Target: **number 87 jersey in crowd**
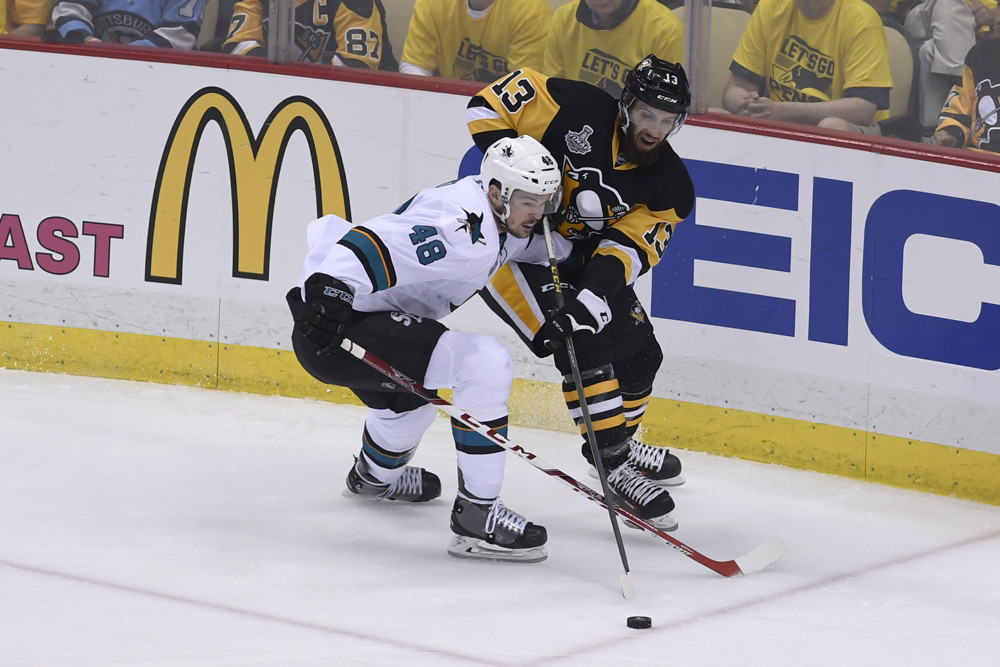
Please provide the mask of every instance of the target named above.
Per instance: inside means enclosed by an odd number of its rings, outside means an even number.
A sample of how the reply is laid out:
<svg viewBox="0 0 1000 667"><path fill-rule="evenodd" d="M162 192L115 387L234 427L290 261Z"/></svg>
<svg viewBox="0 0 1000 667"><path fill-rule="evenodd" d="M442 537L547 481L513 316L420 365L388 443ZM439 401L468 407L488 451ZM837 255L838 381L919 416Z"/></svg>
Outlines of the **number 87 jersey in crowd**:
<svg viewBox="0 0 1000 667"><path fill-rule="evenodd" d="M470 176L454 182L421 191L394 213L383 215L356 226L336 215L328 215L311 223L307 234L309 249L303 268L303 279L314 273L325 273L337 277L354 290L354 310L365 312L396 311L439 320L474 295L507 260L539 264L548 262L544 239L533 233L521 239L509 233L495 215L479 176ZM569 244L560 238L557 253L562 259L569 255Z"/></svg>

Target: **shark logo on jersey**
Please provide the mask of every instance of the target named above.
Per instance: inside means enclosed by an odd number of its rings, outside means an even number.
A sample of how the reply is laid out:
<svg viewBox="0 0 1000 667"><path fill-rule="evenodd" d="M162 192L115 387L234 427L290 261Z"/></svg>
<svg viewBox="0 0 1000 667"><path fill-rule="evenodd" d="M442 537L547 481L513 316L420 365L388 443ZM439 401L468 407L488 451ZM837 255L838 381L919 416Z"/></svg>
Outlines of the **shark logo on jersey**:
<svg viewBox="0 0 1000 667"><path fill-rule="evenodd" d="M559 228L560 233L571 239L585 239L601 232L609 222L617 221L628 212L629 206L625 204L618 192L604 183L601 171L593 167L575 168L568 158L564 158L563 178L564 196L566 200L565 217Z"/></svg>
<svg viewBox="0 0 1000 667"><path fill-rule="evenodd" d="M595 130L590 126L586 124L580 132L568 131L565 137L567 148L570 152L580 155L585 155L591 151L592 147L588 140Z"/></svg>
<svg viewBox="0 0 1000 667"><path fill-rule="evenodd" d="M478 243L487 244L483 236L481 227L483 222L484 216L462 209L466 216L465 220L458 218L456 219L460 224L456 231L463 229L469 233L473 244Z"/></svg>

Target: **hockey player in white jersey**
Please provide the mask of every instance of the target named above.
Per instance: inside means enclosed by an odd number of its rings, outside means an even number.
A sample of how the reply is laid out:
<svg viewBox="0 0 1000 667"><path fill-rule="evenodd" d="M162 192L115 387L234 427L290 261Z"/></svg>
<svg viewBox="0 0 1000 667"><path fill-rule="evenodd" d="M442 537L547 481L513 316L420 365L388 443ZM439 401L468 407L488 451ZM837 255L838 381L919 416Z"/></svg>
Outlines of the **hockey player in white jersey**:
<svg viewBox="0 0 1000 667"><path fill-rule="evenodd" d="M486 150L480 174L420 192L396 212L356 225L331 214L313 222L308 229L308 249L299 286L289 291L288 300L294 318L293 347L303 368L322 382L348 387L370 408L363 430L360 453L347 475L347 487L356 494L381 500L424 502L441 495L441 481L434 473L408 464L436 413L435 406L407 391L338 347L346 336L429 389L452 388L454 404L481 422L506 435L513 366L509 351L492 336L452 331L437 321L474 295L507 260L547 264L545 241L531 230L559 205L561 174L549 151L531 137L501 139ZM452 541L447 553L462 558L537 562L545 559L546 530L506 507L500 499L506 450L454 419L452 425L458 465L458 490L451 514ZM569 256L570 244L557 235L559 259Z"/></svg>

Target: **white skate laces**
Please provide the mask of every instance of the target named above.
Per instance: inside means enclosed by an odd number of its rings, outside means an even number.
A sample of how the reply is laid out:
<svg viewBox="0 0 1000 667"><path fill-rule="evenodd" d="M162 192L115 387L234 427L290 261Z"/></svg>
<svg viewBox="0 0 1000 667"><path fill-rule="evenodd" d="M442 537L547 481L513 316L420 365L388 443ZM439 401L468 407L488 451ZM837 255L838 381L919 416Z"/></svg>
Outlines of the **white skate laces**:
<svg viewBox="0 0 1000 667"><path fill-rule="evenodd" d="M637 471L648 479L654 484L664 487L671 487L683 485L685 480L681 472L681 465L679 459L671 453L668 448L646 444L631 438L626 441L629 446L628 461L634 464ZM590 476L595 479L600 478L596 469L592 464L589 469Z"/></svg>
<svg viewBox="0 0 1000 667"><path fill-rule="evenodd" d="M440 479L432 473L418 467L405 466L395 481L391 484L380 481L369 472L363 460L356 458L355 464L351 466L346 479L347 488L351 493L379 501L426 502L439 496L441 490Z"/></svg>
<svg viewBox="0 0 1000 667"><path fill-rule="evenodd" d="M659 470L663 465L668 450L664 447L655 447L633 440L631 446L629 460L641 467L654 470Z"/></svg>
<svg viewBox="0 0 1000 667"><path fill-rule="evenodd" d="M410 466L406 466L402 475L392 484L377 496L377 500L382 500L391 496L395 497L420 496L422 492L422 472L420 468Z"/></svg>
<svg viewBox="0 0 1000 667"><path fill-rule="evenodd" d="M492 534L496 532L497 525L506 530L516 535L522 535L528 520L506 507L498 497L493 502L489 513L487 517L484 529L487 534Z"/></svg>
<svg viewBox="0 0 1000 667"><path fill-rule="evenodd" d="M637 469L634 462L627 461L609 474L607 481L609 485L620 498L634 506L640 518L661 529L667 531L676 529L678 524L669 514L675 507L674 501L666 490L651 481Z"/></svg>
<svg viewBox="0 0 1000 667"><path fill-rule="evenodd" d="M635 462L627 461L612 472L608 477L608 481L618 493L639 507L644 507L664 491L653 484L635 468Z"/></svg>
<svg viewBox="0 0 1000 667"><path fill-rule="evenodd" d="M451 528L454 535L448 549L448 554L458 558L531 563L543 561L548 556L545 547L547 533L544 527L530 522L519 514L507 508L499 498L477 503L458 496L452 509Z"/></svg>

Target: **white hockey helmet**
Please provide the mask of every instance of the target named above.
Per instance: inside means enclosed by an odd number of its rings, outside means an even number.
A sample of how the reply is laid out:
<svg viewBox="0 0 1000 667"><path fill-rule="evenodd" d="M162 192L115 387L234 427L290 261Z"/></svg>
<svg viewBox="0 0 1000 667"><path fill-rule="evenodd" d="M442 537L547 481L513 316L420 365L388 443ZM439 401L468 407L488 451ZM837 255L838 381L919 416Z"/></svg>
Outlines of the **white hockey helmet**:
<svg viewBox="0 0 1000 667"><path fill-rule="evenodd" d="M534 138L525 135L514 138L503 138L492 144L485 152L480 171L483 190L488 194L490 185L496 181L505 210L497 215L505 223L510 211L509 204L510 197L515 190L520 190L533 194L550 196L546 208L545 215L553 213L561 206L561 172L555 160L546 148Z"/></svg>

